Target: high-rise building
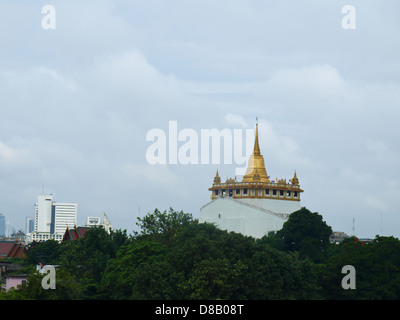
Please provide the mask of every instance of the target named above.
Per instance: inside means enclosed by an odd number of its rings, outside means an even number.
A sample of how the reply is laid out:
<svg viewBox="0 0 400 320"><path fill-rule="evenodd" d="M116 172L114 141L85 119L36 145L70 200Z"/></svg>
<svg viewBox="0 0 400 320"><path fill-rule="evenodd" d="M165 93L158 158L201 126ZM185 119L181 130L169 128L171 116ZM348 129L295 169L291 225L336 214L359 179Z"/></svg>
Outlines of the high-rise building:
<svg viewBox="0 0 400 320"><path fill-rule="evenodd" d="M77 203L54 203L52 211L52 218L51 233L60 234L64 235L66 228L68 227L72 228L76 225L77 217Z"/></svg>
<svg viewBox="0 0 400 320"><path fill-rule="evenodd" d="M27 217L26 220L26 234L29 234L33 232L34 230L34 217Z"/></svg>
<svg viewBox="0 0 400 320"><path fill-rule="evenodd" d="M34 231L37 232L41 232L50 233L52 220L52 210L53 204L52 195L40 195L39 194L37 203L35 205L35 220Z"/></svg>
<svg viewBox="0 0 400 320"><path fill-rule="evenodd" d="M0 214L0 236L6 236L6 222L5 217L1 212Z"/></svg>
<svg viewBox="0 0 400 320"><path fill-rule="evenodd" d="M33 231L30 235L30 241L43 241L53 239L61 241L67 227L72 228L76 225L77 217L77 203L58 203L53 201L52 195L39 195L37 203L35 205L34 226Z"/></svg>

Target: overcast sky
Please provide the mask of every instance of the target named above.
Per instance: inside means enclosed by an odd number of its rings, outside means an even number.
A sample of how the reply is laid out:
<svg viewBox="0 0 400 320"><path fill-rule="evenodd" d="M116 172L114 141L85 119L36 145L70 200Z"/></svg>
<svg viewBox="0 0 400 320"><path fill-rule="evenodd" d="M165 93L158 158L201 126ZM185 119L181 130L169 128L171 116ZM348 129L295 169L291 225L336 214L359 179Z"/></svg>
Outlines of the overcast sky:
<svg viewBox="0 0 400 320"><path fill-rule="evenodd" d="M56 202L78 202L78 224L84 224L87 216L101 216L106 212L114 227L133 232L137 218L156 208L182 210L198 218L200 207L210 201L210 188L217 168L223 180L235 176L236 164L183 164L150 165L146 158L146 151L153 142L146 141L146 133L158 127L168 135L169 121L177 121L178 131L189 127L200 135L201 129L254 129L256 116L259 120L260 146L268 174L273 178L292 178L295 169L303 190L302 205L320 214L334 230L352 234L354 218L355 234L360 237L373 237L377 234L400 236L399 185L400 133L400 1L336 1L284 1L226 0L106 1L19 1L3 0L0 6L0 210L16 229L25 229L25 218L33 215L37 195L51 192ZM356 29L344 29L342 7L352 5L355 10ZM42 20L50 21L42 10L46 4L55 7L56 29L43 29Z"/></svg>

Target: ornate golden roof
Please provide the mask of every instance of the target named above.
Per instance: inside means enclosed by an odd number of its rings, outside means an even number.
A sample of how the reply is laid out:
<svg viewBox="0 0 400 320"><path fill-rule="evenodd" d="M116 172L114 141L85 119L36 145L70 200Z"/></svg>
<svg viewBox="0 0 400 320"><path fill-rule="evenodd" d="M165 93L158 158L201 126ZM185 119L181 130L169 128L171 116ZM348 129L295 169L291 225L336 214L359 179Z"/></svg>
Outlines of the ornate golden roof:
<svg viewBox="0 0 400 320"><path fill-rule="evenodd" d="M258 137L258 122L256 125L256 133L253 154L250 156L248 166L245 174L243 177L242 182L270 182L265 166L264 159L260 152Z"/></svg>
<svg viewBox="0 0 400 320"><path fill-rule="evenodd" d="M295 169L294 176L291 180L290 180L293 185L299 185L299 181L297 177L296 171Z"/></svg>
<svg viewBox="0 0 400 320"><path fill-rule="evenodd" d="M270 199L290 201L300 201L300 195L303 191L300 187L299 180L295 169L293 178L286 182L286 179L277 179L271 182L270 180L265 167L264 158L260 152L258 137L258 122L256 125L256 132L253 152L249 159L247 170L241 182L236 181L236 179L228 178L223 184L222 182L217 169L213 184L209 191L212 191L211 198L213 200L217 198L226 196L238 199L240 198L261 199Z"/></svg>

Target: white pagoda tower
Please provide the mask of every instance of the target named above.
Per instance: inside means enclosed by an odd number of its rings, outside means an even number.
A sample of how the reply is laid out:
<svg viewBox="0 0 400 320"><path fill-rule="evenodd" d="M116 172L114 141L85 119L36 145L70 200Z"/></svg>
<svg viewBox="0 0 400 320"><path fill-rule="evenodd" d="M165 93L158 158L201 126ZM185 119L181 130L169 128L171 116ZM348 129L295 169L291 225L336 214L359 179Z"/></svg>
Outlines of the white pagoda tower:
<svg viewBox="0 0 400 320"><path fill-rule="evenodd" d="M277 179L277 181L271 181L268 175L265 167L264 158L260 152L258 137L258 124L256 124L256 133L253 153L250 157L247 170L241 182L231 178L222 183L217 169L217 172L212 187L210 188L212 201L203 206L200 210L199 223L213 223L220 229L239 233L256 238L260 238L272 231L276 231L282 228L283 224L288 218L291 213L300 209L300 195L303 191L300 187L296 172L296 170L292 179L288 182L284 179Z"/></svg>

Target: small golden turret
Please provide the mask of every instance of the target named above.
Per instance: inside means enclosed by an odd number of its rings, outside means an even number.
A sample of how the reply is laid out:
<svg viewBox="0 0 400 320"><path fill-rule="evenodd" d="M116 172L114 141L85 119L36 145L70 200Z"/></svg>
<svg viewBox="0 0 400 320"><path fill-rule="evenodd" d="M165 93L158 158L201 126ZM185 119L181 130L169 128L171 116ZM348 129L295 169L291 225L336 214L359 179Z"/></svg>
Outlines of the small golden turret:
<svg viewBox="0 0 400 320"><path fill-rule="evenodd" d="M214 178L214 184L219 184L221 183L221 179L218 172L218 168L216 174L216 176Z"/></svg>
<svg viewBox="0 0 400 320"><path fill-rule="evenodd" d="M294 176L291 180L290 180L293 185L299 185L299 181L297 177L296 171L295 169Z"/></svg>

